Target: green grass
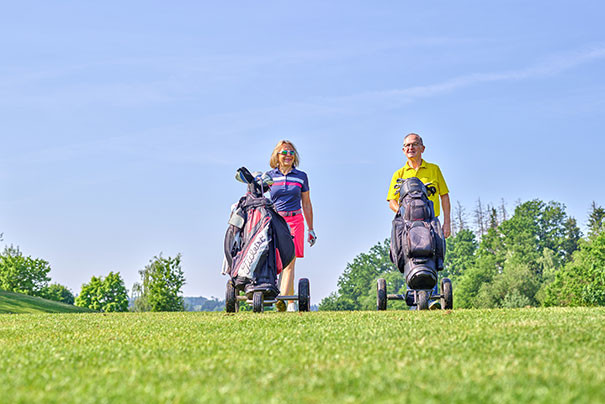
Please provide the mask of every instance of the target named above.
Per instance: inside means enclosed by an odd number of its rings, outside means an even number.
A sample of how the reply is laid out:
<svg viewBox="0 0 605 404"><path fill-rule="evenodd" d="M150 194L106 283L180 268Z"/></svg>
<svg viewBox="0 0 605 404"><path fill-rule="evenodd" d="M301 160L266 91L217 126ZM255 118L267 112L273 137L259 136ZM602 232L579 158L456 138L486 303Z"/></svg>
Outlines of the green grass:
<svg viewBox="0 0 605 404"><path fill-rule="evenodd" d="M3 402L32 403L192 403L196 402L277 403L450 403L590 403L603 402L605 395L605 308L492 310L463 310L427 312L396 311L376 312L227 314L221 313L164 313L0 315L0 375L0 397Z"/></svg>
<svg viewBox="0 0 605 404"><path fill-rule="evenodd" d="M0 313L63 313L86 312L91 312L91 310L71 305L22 294L9 292L0 290Z"/></svg>

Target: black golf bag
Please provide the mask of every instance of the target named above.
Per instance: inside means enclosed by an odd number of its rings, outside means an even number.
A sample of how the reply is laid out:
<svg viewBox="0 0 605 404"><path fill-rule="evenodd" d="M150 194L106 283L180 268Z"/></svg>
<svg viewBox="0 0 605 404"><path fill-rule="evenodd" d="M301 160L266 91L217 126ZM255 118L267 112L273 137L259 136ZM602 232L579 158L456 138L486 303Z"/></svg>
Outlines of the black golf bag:
<svg viewBox="0 0 605 404"><path fill-rule="evenodd" d="M417 178L413 177L398 181L399 193L399 209L392 223L392 230L390 250L390 256L392 261L404 275L408 288L413 289L432 289L437 283L437 272L443 269L445 250L445 241L439 220L435 217L433 203L427 198L437 191L432 186L427 187Z"/></svg>
<svg viewBox="0 0 605 404"><path fill-rule="evenodd" d="M239 179L248 183L248 193L240 199L231 215L224 242L224 249L227 267L224 271L229 274L236 289L243 291L249 296L255 291L261 290L266 298L273 298L279 294L277 279L278 273L294 259L295 253L294 244L288 224L276 211L271 201L262 195L268 190L268 185L260 177L256 178L246 169L242 167L238 171Z"/></svg>

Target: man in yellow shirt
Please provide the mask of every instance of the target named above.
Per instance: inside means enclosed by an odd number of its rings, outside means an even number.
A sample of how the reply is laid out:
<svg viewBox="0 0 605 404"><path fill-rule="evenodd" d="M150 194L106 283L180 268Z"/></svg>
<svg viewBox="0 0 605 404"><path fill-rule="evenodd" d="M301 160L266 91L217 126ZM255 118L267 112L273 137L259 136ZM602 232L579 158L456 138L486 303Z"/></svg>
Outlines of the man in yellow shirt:
<svg viewBox="0 0 605 404"><path fill-rule="evenodd" d="M404 138L403 151L407 158L406 165L394 173L391 181L387 197L389 203L389 207L396 213L399 208L399 196L394 188L399 178L403 178L418 177L425 185L429 183L435 187L437 192L429 198L433 203L436 217L440 215L440 201L443 208L443 234L445 238L449 237L451 233L450 214L450 204L449 191L440 169L436 164L428 163L422 159L422 154L425 149L422 139L417 133L410 133Z"/></svg>

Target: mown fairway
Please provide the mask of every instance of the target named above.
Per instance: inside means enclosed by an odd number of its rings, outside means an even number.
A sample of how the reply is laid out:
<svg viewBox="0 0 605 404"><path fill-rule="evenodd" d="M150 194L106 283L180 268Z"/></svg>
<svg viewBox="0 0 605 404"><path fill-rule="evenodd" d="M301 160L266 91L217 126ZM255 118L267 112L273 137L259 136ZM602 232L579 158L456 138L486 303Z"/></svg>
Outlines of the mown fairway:
<svg viewBox="0 0 605 404"><path fill-rule="evenodd" d="M226 314L222 313L70 314L0 315L0 373L0 402L75 402L79 403L156 402L188 403L193 402L270 402L274 403L375 402L409 403L464 402L598 403L605 399L605 309L558 309L543 309L430 312L391 311L383 312Z"/></svg>

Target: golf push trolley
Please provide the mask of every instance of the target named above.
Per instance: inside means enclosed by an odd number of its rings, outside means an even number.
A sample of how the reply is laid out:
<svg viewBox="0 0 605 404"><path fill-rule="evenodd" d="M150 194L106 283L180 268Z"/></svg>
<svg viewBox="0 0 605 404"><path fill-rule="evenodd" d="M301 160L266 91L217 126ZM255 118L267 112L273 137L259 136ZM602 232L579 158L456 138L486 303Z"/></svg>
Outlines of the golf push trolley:
<svg viewBox="0 0 605 404"><path fill-rule="evenodd" d="M399 179L394 187L395 194L399 194L399 206L392 223L392 230L390 248L390 259L404 276L407 289L406 294L387 294L385 279L377 279L377 310L386 310L388 300L404 300L409 307L424 310L428 309L431 301L439 299L442 309L451 309L453 304L452 285L448 278L442 278L439 291L436 286L438 282L438 272L444 269L444 260L446 247L444 234L439 220L435 215L433 203L429 198L437 192L437 188L429 183L425 184L418 178L413 177L404 179Z"/></svg>
<svg viewBox="0 0 605 404"><path fill-rule="evenodd" d="M387 309L387 304L388 300L404 300L409 307L419 310L428 310L430 300L440 300L441 309L453 309L453 298L452 285L449 278L443 278L440 283L440 293L435 293L434 288L430 289L408 289L405 294L387 294L386 281L383 277L377 280L377 310L382 311Z"/></svg>
<svg viewBox="0 0 605 404"><path fill-rule="evenodd" d="M263 312L265 307L278 303L297 299L299 312L310 311L310 286L308 278L300 278L298 285L298 295L280 295L277 273L295 259L295 249L289 225L276 210L271 200L264 197L264 193L268 191L273 182L269 175L258 172L252 173L242 166L236 173L236 180L248 184L248 191L232 208L224 243L225 258L222 273L229 276L226 287L226 312L233 313L239 311L239 301L252 305L253 312Z"/></svg>
<svg viewBox="0 0 605 404"><path fill-rule="evenodd" d="M239 311L239 302L244 302L249 305L252 305L253 311L258 313L264 311L264 307L276 304L279 301L298 300L298 312L306 312L310 311L310 284L308 278L301 278L298 283L298 295L276 295L269 293L265 290L257 288L250 292L240 296L240 290L234 286L233 280L227 280L226 297L226 312L233 313Z"/></svg>

